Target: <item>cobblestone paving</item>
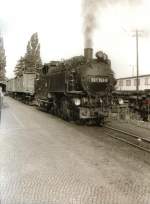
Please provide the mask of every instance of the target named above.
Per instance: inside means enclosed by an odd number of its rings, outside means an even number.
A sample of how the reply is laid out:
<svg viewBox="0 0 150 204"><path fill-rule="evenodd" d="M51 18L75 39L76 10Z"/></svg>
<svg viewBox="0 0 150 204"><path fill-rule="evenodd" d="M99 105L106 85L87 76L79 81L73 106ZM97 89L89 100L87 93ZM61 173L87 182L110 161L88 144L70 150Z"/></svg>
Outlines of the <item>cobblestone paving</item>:
<svg viewBox="0 0 150 204"><path fill-rule="evenodd" d="M106 137L102 129L98 127L79 126L64 121L48 114L38 111L34 107L30 107L15 101L9 98L5 98L5 105L2 111L2 120L0 130L0 190L1 204L135 204L150 204L150 162L149 155L111 138Z"/></svg>

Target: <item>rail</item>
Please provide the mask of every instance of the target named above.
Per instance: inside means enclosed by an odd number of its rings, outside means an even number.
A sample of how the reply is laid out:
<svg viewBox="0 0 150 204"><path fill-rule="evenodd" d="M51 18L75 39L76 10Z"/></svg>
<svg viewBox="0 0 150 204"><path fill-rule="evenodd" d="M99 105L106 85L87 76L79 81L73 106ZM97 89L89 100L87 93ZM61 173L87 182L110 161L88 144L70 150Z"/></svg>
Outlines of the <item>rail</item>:
<svg viewBox="0 0 150 204"><path fill-rule="evenodd" d="M140 149L149 153L150 153L150 140L138 135L127 132L126 131L111 127L112 126L104 126L105 130L111 130L109 131L105 131L105 134L111 137L126 143L130 145Z"/></svg>

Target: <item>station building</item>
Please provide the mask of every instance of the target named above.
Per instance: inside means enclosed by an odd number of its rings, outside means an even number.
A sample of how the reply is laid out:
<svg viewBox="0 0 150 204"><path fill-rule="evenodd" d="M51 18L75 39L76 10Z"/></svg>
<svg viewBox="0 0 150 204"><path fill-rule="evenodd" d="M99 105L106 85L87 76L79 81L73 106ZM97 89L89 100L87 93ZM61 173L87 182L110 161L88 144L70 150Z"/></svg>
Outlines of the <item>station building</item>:
<svg viewBox="0 0 150 204"><path fill-rule="evenodd" d="M116 90L119 91L136 91L136 87L137 81L136 76L132 77L121 78L117 79ZM150 90L150 74L146 75L143 75L139 76L138 82L139 84L139 91L141 91Z"/></svg>

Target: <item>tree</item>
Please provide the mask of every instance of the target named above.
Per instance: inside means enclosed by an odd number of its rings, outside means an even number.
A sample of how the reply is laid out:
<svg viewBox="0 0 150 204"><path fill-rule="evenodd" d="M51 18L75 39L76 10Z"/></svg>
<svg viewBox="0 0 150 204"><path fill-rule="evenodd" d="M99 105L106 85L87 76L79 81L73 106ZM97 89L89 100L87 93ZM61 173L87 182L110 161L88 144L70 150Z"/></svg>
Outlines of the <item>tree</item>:
<svg viewBox="0 0 150 204"><path fill-rule="evenodd" d="M39 71L37 70L40 69L42 65L42 63L40 55L40 46L38 38L38 34L36 33L34 33L29 40L27 45L26 52L25 56L20 58L18 61L14 71L16 76L20 76L25 72L31 72L35 73Z"/></svg>
<svg viewBox="0 0 150 204"><path fill-rule="evenodd" d="M5 78L6 69L5 71L6 63L6 59L4 46L3 39L4 38L0 37L0 80L3 81L4 81L6 77Z"/></svg>
<svg viewBox="0 0 150 204"><path fill-rule="evenodd" d="M15 70L14 71L16 76L21 76L25 70L25 58L24 57L20 57L20 58L17 63L15 67Z"/></svg>
<svg viewBox="0 0 150 204"><path fill-rule="evenodd" d="M31 36L30 40L27 45L27 48L25 56L25 71L33 72L37 72L40 68L42 65L42 63L40 55L40 46L38 38L38 34L36 33L35 33Z"/></svg>

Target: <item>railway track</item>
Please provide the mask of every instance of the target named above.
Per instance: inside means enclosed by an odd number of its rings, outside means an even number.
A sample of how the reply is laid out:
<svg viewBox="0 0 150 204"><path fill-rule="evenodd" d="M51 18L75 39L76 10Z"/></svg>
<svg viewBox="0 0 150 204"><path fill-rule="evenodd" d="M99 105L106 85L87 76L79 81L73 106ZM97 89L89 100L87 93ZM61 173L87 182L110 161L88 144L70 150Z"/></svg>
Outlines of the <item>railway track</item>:
<svg viewBox="0 0 150 204"><path fill-rule="evenodd" d="M135 147L140 149L146 152L150 153L150 140L147 139L141 136L127 132L126 131L111 127L112 126L104 126L105 130L105 134L111 137L121 141Z"/></svg>

